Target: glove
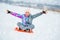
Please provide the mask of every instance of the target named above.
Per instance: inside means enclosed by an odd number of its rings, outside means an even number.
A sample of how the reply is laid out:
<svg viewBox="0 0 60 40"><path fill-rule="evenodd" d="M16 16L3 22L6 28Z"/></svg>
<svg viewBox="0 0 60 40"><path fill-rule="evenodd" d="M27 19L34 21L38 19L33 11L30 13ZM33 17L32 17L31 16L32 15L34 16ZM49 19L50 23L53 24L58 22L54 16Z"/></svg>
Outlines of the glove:
<svg viewBox="0 0 60 40"><path fill-rule="evenodd" d="M42 11L42 13L46 14L46 11Z"/></svg>
<svg viewBox="0 0 60 40"><path fill-rule="evenodd" d="M7 10L7 13L11 13L11 11Z"/></svg>

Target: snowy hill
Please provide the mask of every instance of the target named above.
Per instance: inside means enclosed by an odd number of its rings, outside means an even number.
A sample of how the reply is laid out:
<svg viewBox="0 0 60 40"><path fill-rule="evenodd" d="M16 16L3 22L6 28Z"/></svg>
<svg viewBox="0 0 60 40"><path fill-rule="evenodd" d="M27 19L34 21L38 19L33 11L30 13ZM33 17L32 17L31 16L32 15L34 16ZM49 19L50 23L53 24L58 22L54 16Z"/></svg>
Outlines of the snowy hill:
<svg viewBox="0 0 60 40"><path fill-rule="evenodd" d="M44 14L38 17L33 20L33 24L35 25L35 29L33 29L34 33L28 34L30 33L24 33L15 31L14 28L17 27L17 22L21 22L21 19L18 18L6 13L6 11L7 9L11 11L16 12L20 14L23 14L26 9L30 9L25 7L20 7L6 4L2 3L0 3L0 40L60 40L60 14L56 12L48 11L48 13L46 14ZM41 10L30 8L32 16L33 15L37 13L41 12Z"/></svg>

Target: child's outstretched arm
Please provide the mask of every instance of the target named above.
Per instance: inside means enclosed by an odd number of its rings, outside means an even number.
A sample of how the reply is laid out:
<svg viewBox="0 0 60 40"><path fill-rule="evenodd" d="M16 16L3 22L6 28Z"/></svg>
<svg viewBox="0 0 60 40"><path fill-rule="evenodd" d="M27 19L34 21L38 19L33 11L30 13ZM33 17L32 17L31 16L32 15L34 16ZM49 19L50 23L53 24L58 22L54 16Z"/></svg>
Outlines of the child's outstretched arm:
<svg viewBox="0 0 60 40"><path fill-rule="evenodd" d="M7 9L7 13L17 17L22 18L22 15L18 14L14 12L12 12L8 10Z"/></svg>
<svg viewBox="0 0 60 40"><path fill-rule="evenodd" d="M43 11L34 15L32 15L32 18L35 18L43 14L46 14L46 11Z"/></svg>

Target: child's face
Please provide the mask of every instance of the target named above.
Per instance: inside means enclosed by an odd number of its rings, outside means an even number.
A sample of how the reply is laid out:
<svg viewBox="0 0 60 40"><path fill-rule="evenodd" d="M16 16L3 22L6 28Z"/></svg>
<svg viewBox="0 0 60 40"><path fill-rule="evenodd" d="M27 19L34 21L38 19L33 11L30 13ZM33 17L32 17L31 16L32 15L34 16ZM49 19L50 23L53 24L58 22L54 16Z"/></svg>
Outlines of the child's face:
<svg viewBox="0 0 60 40"><path fill-rule="evenodd" d="M27 17L31 14L29 12L25 12L25 16Z"/></svg>

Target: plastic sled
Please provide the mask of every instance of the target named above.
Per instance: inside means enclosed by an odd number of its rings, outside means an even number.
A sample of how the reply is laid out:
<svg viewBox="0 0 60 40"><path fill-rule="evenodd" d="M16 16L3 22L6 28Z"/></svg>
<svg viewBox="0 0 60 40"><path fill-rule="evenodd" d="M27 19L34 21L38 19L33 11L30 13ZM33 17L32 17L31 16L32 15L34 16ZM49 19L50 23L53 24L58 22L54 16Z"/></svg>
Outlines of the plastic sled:
<svg viewBox="0 0 60 40"><path fill-rule="evenodd" d="M33 33L33 31L29 32L23 30L19 30L18 26L17 28L16 26L15 31L21 32L32 33Z"/></svg>

